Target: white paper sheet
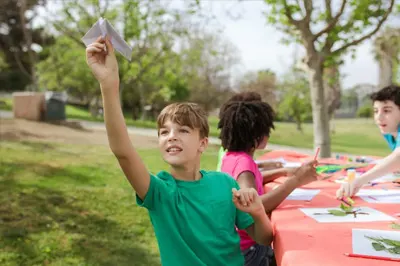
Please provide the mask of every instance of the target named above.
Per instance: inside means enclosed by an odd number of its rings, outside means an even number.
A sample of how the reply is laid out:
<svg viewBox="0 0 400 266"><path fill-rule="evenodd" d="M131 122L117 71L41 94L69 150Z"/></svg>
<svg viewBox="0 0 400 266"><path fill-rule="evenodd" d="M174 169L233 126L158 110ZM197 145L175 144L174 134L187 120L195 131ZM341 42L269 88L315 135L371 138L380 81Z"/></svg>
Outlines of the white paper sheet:
<svg viewBox="0 0 400 266"><path fill-rule="evenodd" d="M371 203L396 204L400 204L400 190L392 190L376 189L374 190L370 189L362 189L355 195L360 197L365 201Z"/></svg>
<svg viewBox="0 0 400 266"><path fill-rule="evenodd" d="M254 161L258 164L264 162L278 162L282 163L283 167L290 168L296 168L301 166L303 164L300 162L289 162L287 161L283 158L277 158L279 159L263 160L256 160Z"/></svg>
<svg viewBox="0 0 400 266"><path fill-rule="evenodd" d="M297 168L301 166L303 164L299 162L287 162L283 164L283 167L290 168Z"/></svg>
<svg viewBox="0 0 400 266"><path fill-rule="evenodd" d="M92 27L83 37L81 40L87 46L96 41L99 36L105 37L107 35L111 37L111 42L114 48L120 53L128 60L130 61L132 56L132 49L125 41L116 31L112 25L105 19L100 18Z"/></svg>
<svg viewBox="0 0 400 266"><path fill-rule="evenodd" d="M389 231L383 230L361 229L352 229L352 245L353 253L356 254L366 255L373 256L377 256L393 258L400 258L400 254L392 254L384 250L380 251L375 250L372 245L373 241L365 237L366 236L376 238L384 238L393 240L400 241L400 231L395 231L393 230ZM385 243L384 246L389 247L385 245Z"/></svg>
<svg viewBox="0 0 400 266"><path fill-rule="evenodd" d="M372 183L376 183L391 182L399 178L400 178L400 175L397 175L393 173L389 174L388 174L373 180L373 181L370 182Z"/></svg>
<svg viewBox="0 0 400 266"><path fill-rule="evenodd" d="M330 223L353 222L362 222L385 221L392 221L396 220L396 219L386 214L371 208L367 207L360 207L354 208L362 212L368 213L368 215L362 214L358 214L356 218L351 214L344 216L335 216L327 212L331 209L340 210L340 208L331 207L333 208L300 208L298 209L308 216L314 219L318 222L323 223ZM318 215L314 213L323 213L322 215Z"/></svg>
<svg viewBox="0 0 400 266"><path fill-rule="evenodd" d="M290 200L294 200L307 201L311 201L320 191L321 190L315 189L305 189L297 188L285 199Z"/></svg>

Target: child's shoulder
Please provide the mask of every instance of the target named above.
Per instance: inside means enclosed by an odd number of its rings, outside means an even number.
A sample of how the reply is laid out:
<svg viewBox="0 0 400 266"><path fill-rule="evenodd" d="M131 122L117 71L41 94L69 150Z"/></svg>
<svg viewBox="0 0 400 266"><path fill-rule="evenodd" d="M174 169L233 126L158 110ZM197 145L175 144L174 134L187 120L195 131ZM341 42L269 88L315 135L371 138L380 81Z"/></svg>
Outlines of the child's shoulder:
<svg viewBox="0 0 400 266"><path fill-rule="evenodd" d="M170 181L174 180L173 176L169 172L162 170L164 171L160 171L155 174L149 173L159 179L163 180L164 181Z"/></svg>
<svg viewBox="0 0 400 266"><path fill-rule="evenodd" d="M206 178L210 180L221 181L226 181L230 183L232 183L236 182L232 176L227 173L218 171L209 171L201 170L203 176L208 177Z"/></svg>

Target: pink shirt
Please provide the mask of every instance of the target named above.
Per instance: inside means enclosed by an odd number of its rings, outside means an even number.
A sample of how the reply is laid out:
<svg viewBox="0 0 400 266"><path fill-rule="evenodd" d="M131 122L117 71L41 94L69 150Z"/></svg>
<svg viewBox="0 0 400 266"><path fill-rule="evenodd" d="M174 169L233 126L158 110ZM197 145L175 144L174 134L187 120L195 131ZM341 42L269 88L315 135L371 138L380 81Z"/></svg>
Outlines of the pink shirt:
<svg viewBox="0 0 400 266"><path fill-rule="evenodd" d="M251 156L244 152L228 152L223 156L222 162L221 171L230 174L236 181L240 174L246 171L251 172L255 177L256 189L259 195L263 195L263 178L261 173L258 168L257 164L256 164ZM238 230L239 235L241 239L240 246L241 246L241 250L245 250L257 243L249 236L245 230Z"/></svg>

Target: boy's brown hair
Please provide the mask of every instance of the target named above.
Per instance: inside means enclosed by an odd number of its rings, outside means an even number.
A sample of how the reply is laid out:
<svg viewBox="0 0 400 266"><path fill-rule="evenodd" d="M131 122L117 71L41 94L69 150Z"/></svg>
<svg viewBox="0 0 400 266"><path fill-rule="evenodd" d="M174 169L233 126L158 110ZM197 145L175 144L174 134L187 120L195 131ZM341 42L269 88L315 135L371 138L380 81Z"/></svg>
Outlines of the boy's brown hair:
<svg viewBox="0 0 400 266"><path fill-rule="evenodd" d="M370 96L370 98L373 102L377 101L382 102L389 101L393 101L400 109L400 86L395 85L392 85L385 87L378 91L374 93Z"/></svg>
<svg viewBox="0 0 400 266"><path fill-rule="evenodd" d="M187 126L193 129L199 129L200 138L208 137L209 133L209 128L207 116L206 112L199 105L195 103L174 103L165 107L158 116L157 121L158 130L163 127L166 121L169 120L182 126Z"/></svg>

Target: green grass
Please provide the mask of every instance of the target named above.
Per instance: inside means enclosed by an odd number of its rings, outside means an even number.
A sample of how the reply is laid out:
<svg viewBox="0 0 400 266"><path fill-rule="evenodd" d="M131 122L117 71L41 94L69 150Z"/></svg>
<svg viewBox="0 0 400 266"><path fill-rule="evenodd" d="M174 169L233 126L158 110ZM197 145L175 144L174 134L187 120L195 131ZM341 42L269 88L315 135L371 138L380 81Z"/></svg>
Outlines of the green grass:
<svg viewBox="0 0 400 266"><path fill-rule="evenodd" d="M372 155L383 156L388 154L390 150L371 119L344 119L335 121L336 127L336 132L331 137L333 152L346 153L362 155ZM303 148L313 148L313 131L312 124L303 124L303 132L297 131L294 123L275 122L276 130L272 132L271 136L270 143ZM66 114L69 119L76 119L103 122L101 117L93 118L87 110L68 105L66 108ZM127 125L131 126L147 128L156 128L156 123L153 121L132 120L127 112L125 115ZM219 133L217 127L218 119L215 117L209 117L210 136L218 137ZM10 99L7 99L5 108L11 108L12 103Z"/></svg>
<svg viewBox="0 0 400 266"><path fill-rule="evenodd" d="M4 110L11 111L12 109L12 99L6 98L0 98L0 110Z"/></svg>
<svg viewBox="0 0 400 266"><path fill-rule="evenodd" d="M0 266L23 265L133 265L137 266L160 265L158 247L150 221L146 210L136 205L133 191L125 179L114 158L107 147L51 144L30 142L16 142L2 141L0 152L0 221ZM156 172L167 167L155 149L139 150L150 171ZM205 153L202 164L205 169L216 169L217 151L214 146Z"/></svg>

